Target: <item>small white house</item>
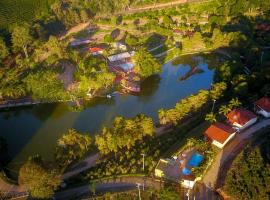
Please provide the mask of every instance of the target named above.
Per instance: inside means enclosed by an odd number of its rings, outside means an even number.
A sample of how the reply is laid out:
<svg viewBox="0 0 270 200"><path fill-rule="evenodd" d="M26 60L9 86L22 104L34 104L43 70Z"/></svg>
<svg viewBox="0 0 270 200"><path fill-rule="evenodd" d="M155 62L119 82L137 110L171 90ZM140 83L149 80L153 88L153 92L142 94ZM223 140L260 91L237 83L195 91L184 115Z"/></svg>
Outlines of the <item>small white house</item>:
<svg viewBox="0 0 270 200"><path fill-rule="evenodd" d="M231 126L217 122L209 127L204 133L206 139L214 145L221 149L234 137L237 131L237 130L232 128Z"/></svg>
<svg viewBox="0 0 270 200"><path fill-rule="evenodd" d="M196 179L193 175L191 175L183 177L182 182L181 180L181 185L186 188L191 189L193 188L197 180Z"/></svg>
<svg viewBox="0 0 270 200"><path fill-rule="evenodd" d="M125 50L127 50L127 46L124 44L120 42L115 42L113 45L113 47L119 50L127 51Z"/></svg>
<svg viewBox="0 0 270 200"><path fill-rule="evenodd" d="M257 116L252 112L241 108L239 109L235 109L230 112L227 116L228 119L231 124L241 130L242 129L244 129L252 125L257 122Z"/></svg>
<svg viewBox="0 0 270 200"><path fill-rule="evenodd" d="M132 55L128 52L123 52L125 53L122 53L110 56L108 58L109 61L112 62L123 60L130 59Z"/></svg>
<svg viewBox="0 0 270 200"><path fill-rule="evenodd" d="M269 118L270 116L270 99L266 97L262 97L262 98L255 102L254 104L256 113L260 114L267 118Z"/></svg>

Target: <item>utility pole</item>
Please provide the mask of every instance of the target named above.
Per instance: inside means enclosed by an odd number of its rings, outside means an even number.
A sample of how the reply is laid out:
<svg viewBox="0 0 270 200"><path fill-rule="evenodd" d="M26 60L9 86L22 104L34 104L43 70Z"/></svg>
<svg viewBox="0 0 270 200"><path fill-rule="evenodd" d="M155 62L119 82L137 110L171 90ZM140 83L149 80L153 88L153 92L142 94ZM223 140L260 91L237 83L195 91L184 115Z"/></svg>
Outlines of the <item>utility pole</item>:
<svg viewBox="0 0 270 200"><path fill-rule="evenodd" d="M213 103L213 104L211 112L213 112L216 100L214 98Z"/></svg>
<svg viewBox="0 0 270 200"><path fill-rule="evenodd" d="M144 156L143 157L143 171L144 173L145 163L145 154L144 153L140 155Z"/></svg>
<svg viewBox="0 0 270 200"><path fill-rule="evenodd" d="M264 51L261 53L261 65L263 60Z"/></svg>
<svg viewBox="0 0 270 200"><path fill-rule="evenodd" d="M139 196L139 200L141 200L140 188L141 184L140 183L136 183L137 185Z"/></svg>

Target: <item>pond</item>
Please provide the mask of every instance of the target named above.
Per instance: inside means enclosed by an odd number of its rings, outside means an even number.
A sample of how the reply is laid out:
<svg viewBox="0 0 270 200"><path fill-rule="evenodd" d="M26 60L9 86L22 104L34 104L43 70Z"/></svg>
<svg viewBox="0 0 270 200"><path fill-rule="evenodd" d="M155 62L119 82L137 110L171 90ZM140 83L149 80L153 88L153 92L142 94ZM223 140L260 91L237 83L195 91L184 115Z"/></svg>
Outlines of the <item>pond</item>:
<svg viewBox="0 0 270 200"><path fill-rule="evenodd" d="M157 113L160 108L171 108L181 99L196 93L201 89L210 89L214 74L214 69L219 63L220 58L212 54L210 55L201 55L180 57L172 62L164 64L162 73L151 77L145 80L142 84L142 91L138 96L128 95L118 95L110 99L96 99L88 102L83 110L78 112L72 111L66 103L45 104L27 107L16 108L0 112L0 136L6 139L8 144L8 153L10 160L8 168L17 169L30 155L40 154L44 159L49 160L53 158L53 154L57 140L68 128L73 128L81 132L89 133L94 136L102 127L110 125L115 116L134 117L136 114L143 113L151 117L157 122L158 117ZM198 67L203 72L195 74L181 81L179 78L190 72L191 67Z"/></svg>

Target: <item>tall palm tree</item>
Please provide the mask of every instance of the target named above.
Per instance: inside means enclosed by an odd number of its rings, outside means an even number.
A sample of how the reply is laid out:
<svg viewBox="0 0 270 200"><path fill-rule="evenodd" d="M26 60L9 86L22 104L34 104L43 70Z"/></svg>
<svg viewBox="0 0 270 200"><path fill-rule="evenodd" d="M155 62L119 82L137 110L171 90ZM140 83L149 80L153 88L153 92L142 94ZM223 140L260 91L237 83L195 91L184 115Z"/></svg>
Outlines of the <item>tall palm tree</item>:
<svg viewBox="0 0 270 200"><path fill-rule="evenodd" d="M234 98L230 100L229 105L229 106L231 109L236 108L242 105L242 104L239 100L238 98Z"/></svg>
<svg viewBox="0 0 270 200"><path fill-rule="evenodd" d="M161 125L166 125L168 122L168 117L166 111L164 109L160 109L158 112L159 121Z"/></svg>
<svg viewBox="0 0 270 200"><path fill-rule="evenodd" d="M213 123L217 121L216 118L216 114L213 113L213 112L209 112L211 113L206 114L205 120L210 122Z"/></svg>
<svg viewBox="0 0 270 200"><path fill-rule="evenodd" d="M219 114L223 114L221 115L227 116L228 113L232 110L231 107L230 107L226 105L222 105L219 110Z"/></svg>

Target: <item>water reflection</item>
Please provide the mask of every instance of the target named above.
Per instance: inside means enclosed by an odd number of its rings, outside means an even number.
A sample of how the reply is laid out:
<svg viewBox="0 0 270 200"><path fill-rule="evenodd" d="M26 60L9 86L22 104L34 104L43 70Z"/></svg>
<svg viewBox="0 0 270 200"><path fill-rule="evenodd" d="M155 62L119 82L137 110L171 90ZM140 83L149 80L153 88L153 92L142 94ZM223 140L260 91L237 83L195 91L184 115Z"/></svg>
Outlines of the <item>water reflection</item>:
<svg viewBox="0 0 270 200"><path fill-rule="evenodd" d="M161 107L166 108L170 108L176 104L179 100L197 92L199 89L209 89L213 79L214 72L207 67L212 65L217 66L216 59L203 56L190 56L182 57L174 61L175 67L171 62L164 65L162 73L148 78L142 84L142 90L141 94L137 96L127 95L117 95L111 99L99 98L89 101L84 102L82 111L76 112L70 110L68 104L63 103L55 104L47 104L29 107L14 109L0 113L0 127L1 129L0 136L6 138L9 148L9 154L12 159L12 164L21 163L29 156L38 153L46 159L52 158L57 139L69 128L74 128L81 132L89 132L93 135L99 132L103 126L110 126L115 116L123 116L128 118L133 117L139 113L143 113L157 120L157 112ZM177 80L189 71L191 66L197 66L204 70L204 73L194 75L184 81Z"/></svg>

